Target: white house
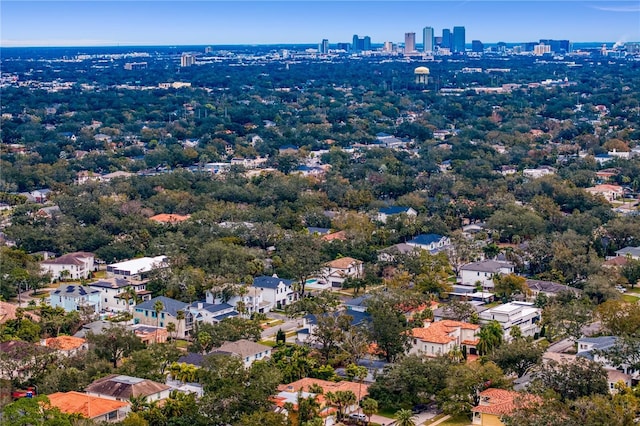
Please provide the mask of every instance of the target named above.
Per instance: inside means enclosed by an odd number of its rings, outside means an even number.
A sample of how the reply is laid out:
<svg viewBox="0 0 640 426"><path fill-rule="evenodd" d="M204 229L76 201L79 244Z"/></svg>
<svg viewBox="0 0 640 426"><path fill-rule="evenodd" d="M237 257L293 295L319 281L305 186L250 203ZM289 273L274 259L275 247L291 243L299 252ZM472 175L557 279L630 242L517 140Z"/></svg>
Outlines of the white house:
<svg viewBox="0 0 640 426"><path fill-rule="evenodd" d="M622 381L629 387L640 379L640 371L634 369L627 363L620 364L612 362L603 352L613 348L617 344L618 338L615 336L600 336L598 337L583 337L578 340L577 357L582 357L600 363L608 374L608 378L609 392L614 393L617 391L615 386L617 382Z"/></svg>
<svg viewBox="0 0 640 426"><path fill-rule="evenodd" d="M262 276L254 278L252 286L261 290L263 301L270 303L274 308L279 309L297 300L297 294L293 288L293 281L280 278L275 275L271 276Z"/></svg>
<svg viewBox="0 0 640 426"><path fill-rule="evenodd" d="M543 177L549 175L555 174L555 169L551 167L547 166L543 166L533 169L524 169L522 173L524 177L529 177L527 178L535 179Z"/></svg>
<svg viewBox="0 0 640 426"><path fill-rule="evenodd" d="M213 350L210 354L227 354L238 357L243 361L245 368L249 368L255 361L263 360L271 357L272 349L270 346L263 345L249 340L242 339L234 342L227 342L218 348Z"/></svg>
<svg viewBox="0 0 640 426"><path fill-rule="evenodd" d="M200 301L193 303L186 308L193 316L194 321L197 323L216 324L226 318L238 316L238 313L233 306L227 303L222 303L214 304Z"/></svg>
<svg viewBox="0 0 640 426"><path fill-rule="evenodd" d="M510 262L491 260L482 261L470 263L461 267L460 272L460 281L462 285L475 286L479 281L484 289L490 290L494 288L493 277L498 274L503 275L507 275L514 272L514 265Z"/></svg>
<svg viewBox="0 0 640 426"><path fill-rule="evenodd" d="M90 384L85 388L85 392L89 395L97 396L113 400L129 402L131 397L144 397L146 402L152 402L164 400L169 397L171 391L171 387L165 384L146 379L116 374L112 374L96 380Z"/></svg>
<svg viewBox="0 0 640 426"><path fill-rule="evenodd" d="M141 280L146 279L150 271L163 268L168 267L168 258L162 255L161 256L149 257L144 257L130 260L112 264L107 266L107 276L121 278L127 280L133 279L136 280Z"/></svg>
<svg viewBox="0 0 640 426"><path fill-rule="evenodd" d="M601 184L593 187L586 188L585 191L593 195L600 195L604 197L609 203L615 200L620 199L624 197L624 191L622 187L618 185L605 184Z"/></svg>
<svg viewBox="0 0 640 426"><path fill-rule="evenodd" d="M323 281L327 284L328 288L340 288L346 279L351 278L359 278L363 277L363 262L359 260L349 257L343 257L326 263L321 272L321 277L318 281Z"/></svg>
<svg viewBox="0 0 640 426"><path fill-rule="evenodd" d="M524 337L533 336L540 331L539 323L540 323L542 309L535 307L534 303L524 302L511 302L509 303L500 305L496 307L488 309L479 313L480 323L487 323L495 320L499 323L503 330L504 338L507 342L511 339L510 334L511 328L518 326Z"/></svg>
<svg viewBox="0 0 640 426"><path fill-rule="evenodd" d="M187 308L190 304L162 296L160 296L136 305L133 314L135 323L166 328L166 325L170 322L176 323L176 337L183 339L187 337L193 328L194 319L192 314ZM162 302L163 309L157 314L154 305L158 301ZM181 310L184 314L184 319L178 320L178 314Z"/></svg>
<svg viewBox="0 0 640 426"><path fill-rule="evenodd" d="M425 250L428 250L430 253L435 254L448 248L451 244L450 238L436 234L422 234L417 236L411 240L407 241L406 244Z"/></svg>
<svg viewBox="0 0 640 426"><path fill-rule="evenodd" d="M101 292L101 301L102 309L114 311L130 311L133 306L138 302L143 302L151 299L151 292L146 289L146 281L128 280L113 277L104 279L88 284L90 288L97 290Z"/></svg>
<svg viewBox="0 0 640 426"><path fill-rule="evenodd" d="M396 255L419 255L421 248L418 246L405 243L401 243L382 249L378 251L378 260L381 262L392 262L396 260Z"/></svg>
<svg viewBox="0 0 640 426"><path fill-rule="evenodd" d="M95 271L94 254L86 252L71 253L55 258L45 260L40 263L41 269L44 274L51 273L51 280L68 279L76 280L89 278L91 273Z"/></svg>
<svg viewBox="0 0 640 426"><path fill-rule="evenodd" d="M479 325L457 321L447 320L432 322L425 322L424 327L416 328L412 328L412 336L411 347L409 351L410 354L419 354L434 357L447 354L457 347L461 349L465 346L468 353L475 354L477 345L479 341L478 334L480 329Z"/></svg>
<svg viewBox="0 0 640 426"><path fill-rule="evenodd" d="M230 297L226 302L238 311L238 304L242 303L246 315L249 316L255 313L268 313L273 307L273 303L265 301L263 297L263 290L256 287L246 287L243 292ZM206 302L212 304L219 304L224 303L220 294L207 289L206 294Z"/></svg>
<svg viewBox="0 0 640 426"><path fill-rule="evenodd" d="M411 217L417 217L417 211L410 207L396 206L391 207L380 208L377 215L376 219L382 223L386 223L387 219L391 216L397 215L404 214Z"/></svg>
<svg viewBox="0 0 640 426"><path fill-rule="evenodd" d="M626 246L628 247L626 247L615 252L616 256L621 257L629 257L633 259L638 260L640 259L640 246L638 247Z"/></svg>

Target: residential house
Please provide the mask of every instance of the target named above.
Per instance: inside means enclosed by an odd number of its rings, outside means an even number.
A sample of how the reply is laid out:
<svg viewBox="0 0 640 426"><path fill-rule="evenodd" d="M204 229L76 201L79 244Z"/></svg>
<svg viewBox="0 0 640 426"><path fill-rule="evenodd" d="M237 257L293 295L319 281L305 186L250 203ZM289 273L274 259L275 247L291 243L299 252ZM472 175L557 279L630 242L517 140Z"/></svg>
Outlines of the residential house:
<svg viewBox="0 0 640 426"><path fill-rule="evenodd" d="M145 289L147 281L140 281L132 279L128 280L120 278L111 277L87 284L91 288L100 291L102 300L102 309L114 311L128 311L139 302L143 302L151 299L151 292Z"/></svg>
<svg viewBox="0 0 640 426"><path fill-rule="evenodd" d="M234 342L226 342L221 346L213 350L210 354L226 355L237 356L243 361L245 368L249 368L255 361L264 360L270 357L272 352L272 347L264 345L246 339L242 339Z"/></svg>
<svg viewBox="0 0 640 426"><path fill-rule="evenodd" d="M494 388L488 388L479 393L479 405L471 409L473 414L472 421L472 425L493 426L505 426L501 418L512 413L518 408L523 405L530 404L536 400L534 396L513 391Z"/></svg>
<svg viewBox="0 0 640 426"><path fill-rule="evenodd" d="M620 379L629 384L635 386L640 382L640 370L636 370L630 365L626 363L617 363L607 357L605 352L615 347L618 342L618 337L614 336L600 336L598 337L583 337L578 339L577 346L578 344L576 357L582 357L596 362L602 365L605 370L615 370L628 376L628 378L619 375L612 377L615 381L609 383L609 387L610 391L615 391L615 383Z"/></svg>
<svg viewBox="0 0 640 426"><path fill-rule="evenodd" d="M133 315L136 324L140 324L165 328L170 321L176 324L176 337L183 339L192 331L194 318L190 311L187 309L190 304L162 296L160 296L136 305ZM155 302L162 302L163 309L158 314L155 309ZM184 319L178 321L177 316L180 311L184 312Z"/></svg>
<svg viewBox="0 0 640 426"><path fill-rule="evenodd" d="M572 292L575 296L579 296L582 292L581 290L576 288L549 281L527 279L526 283L531 293L531 297L534 301L538 296L539 294L543 294L548 297L554 297L561 293L566 292Z"/></svg>
<svg viewBox="0 0 640 426"><path fill-rule="evenodd" d="M273 307L272 302L265 301L263 297L264 290L256 287L244 287L242 294L237 294L230 297L224 303L221 292L214 292L210 290L206 290L206 303L213 304L218 304L227 303L233 307L239 313L241 309L245 315L249 316L255 313L268 313ZM241 307L238 306L240 303Z"/></svg>
<svg viewBox="0 0 640 426"><path fill-rule="evenodd" d="M18 378L22 382L26 381L30 378L33 371L41 371L42 366L52 361L52 357L53 349L20 340L8 340L10 341L0 342L0 369L0 379L13 380Z"/></svg>
<svg viewBox="0 0 640 426"><path fill-rule="evenodd" d="M285 306L297 300L297 294L293 288L293 281L280 278L275 274L272 276L260 276L254 278L252 286L261 290L263 301L270 303L273 308L281 309Z"/></svg>
<svg viewBox="0 0 640 426"><path fill-rule="evenodd" d="M543 177L549 175L555 174L556 171L555 168L548 166L543 166L533 169L524 169L522 173L524 177L535 179Z"/></svg>
<svg viewBox="0 0 640 426"><path fill-rule="evenodd" d="M491 291L494 287L493 279L495 275L503 275L512 274L514 271L514 265L510 262L491 260L482 260L484 261L475 262L467 264L461 267L460 272L460 284L468 286L475 286L479 283L483 289Z"/></svg>
<svg viewBox="0 0 640 426"><path fill-rule="evenodd" d="M89 278L96 269L94 261L94 254L86 252L75 252L66 254L59 257L45 260L40 263L41 270L43 274L50 274L52 282L61 279L69 279L76 280Z"/></svg>
<svg viewBox="0 0 640 426"><path fill-rule="evenodd" d="M298 330L296 341L299 343L309 343L313 344L315 339L314 334L317 329L318 319L317 314L307 314L303 319L302 328ZM358 309L358 310L347 309L342 311L324 314L322 315L332 315L337 316L343 314L350 316L350 325L354 327L365 326L371 319L371 315L365 310Z"/></svg>
<svg viewBox="0 0 640 426"><path fill-rule="evenodd" d="M214 304L205 302L198 301L193 303L185 308L193 315L194 322L199 323L215 324L226 318L234 317L238 316L238 313L232 305L227 303L218 303Z"/></svg>
<svg viewBox="0 0 640 426"><path fill-rule="evenodd" d="M78 311L82 309L87 309L98 314L101 310L101 292L86 286L71 284L62 284L57 289L50 293L49 298L49 304L53 307L62 307L66 312Z"/></svg>
<svg viewBox="0 0 640 426"><path fill-rule="evenodd" d="M342 231L332 232L334 233L326 234L321 236L321 239L325 241L333 241L335 240L346 241L347 239L346 233L343 229Z"/></svg>
<svg viewBox="0 0 640 426"><path fill-rule="evenodd" d="M345 413L356 412L359 408L358 402L368 396L368 384L346 381L333 382L319 379L309 378L304 378L291 383L279 385L278 388L279 393L273 398L275 404L282 412L286 402L293 402L295 408L297 401L296 395L301 391L303 398L305 394L309 396L311 390L318 387L322 389L322 393L316 395L317 400L320 404L320 417L326 417L333 413L326 400L325 395L330 392L334 394L338 392L345 392L349 391L356 395L357 403L345 409Z"/></svg>
<svg viewBox="0 0 640 426"><path fill-rule="evenodd" d="M388 218L392 216L403 214L412 217L417 217L417 211L410 207L396 206L391 206L393 207L380 208L377 214L376 219L382 223L386 223Z"/></svg>
<svg viewBox="0 0 640 426"><path fill-rule="evenodd" d="M382 249L378 251L378 260L381 262L393 262L396 260L396 256L401 255L418 255L421 249L415 245L411 245L406 243L401 243Z"/></svg>
<svg viewBox="0 0 640 426"><path fill-rule="evenodd" d="M100 177L100 181L105 182L109 182L115 179L122 178L122 179L127 178L128 178L135 175L132 173L121 171L115 171L117 172L108 173L101 176Z"/></svg>
<svg viewBox="0 0 640 426"><path fill-rule="evenodd" d="M615 252L616 256L623 257L629 257L635 260L640 260L640 246L636 247L634 247L628 246Z"/></svg>
<svg viewBox="0 0 640 426"><path fill-rule="evenodd" d="M331 228L311 227L307 227L306 229L310 235L318 235L320 236L327 235L331 232Z"/></svg>
<svg viewBox="0 0 640 426"><path fill-rule="evenodd" d="M133 397L144 397L148 403L164 400L169 397L171 388L168 385L147 379L115 374L112 374L96 380L86 387L85 391L88 395L100 397L112 400L123 401L128 401Z"/></svg>
<svg viewBox="0 0 640 426"><path fill-rule="evenodd" d="M76 355L84 351L88 350L88 342L83 338L61 335L61 336L42 339L40 343L41 345L55 350L59 353L67 357Z"/></svg>
<svg viewBox="0 0 640 426"><path fill-rule="evenodd" d="M436 234L421 234L410 240L406 244L417 247L424 250L428 250L432 254L436 254L448 248L451 244L450 238Z"/></svg>
<svg viewBox="0 0 640 426"><path fill-rule="evenodd" d="M107 265L107 276L121 278L127 280L133 279L136 280L142 280L148 278L150 272L159 269L168 267L168 258L162 255L161 256L149 257L144 257Z"/></svg>
<svg viewBox="0 0 640 426"><path fill-rule="evenodd" d="M539 322L540 324L542 310L529 302L512 302L504 304L485 310L479 314L481 323L487 323L495 320L499 323L503 330L504 340L511 341L510 332L513 327L519 327L521 332L524 337L532 337L540 332Z"/></svg>
<svg viewBox="0 0 640 426"><path fill-rule="evenodd" d="M40 218L47 219L53 219L62 215L62 213L58 205L52 205L54 206L43 207L39 209L35 212L35 216Z"/></svg>
<svg viewBox="0 0 640 426"><path fill-rule="evenodd" d="M4 324L6 322L10 320L14 320L18 317L16 315L18 306L7 302L0 301L0 324ZM30 311L26 310L22 312L23 317L30 319L35 322L40 322L40 316L35 314Z"/></svg>
<svg viewBox="0 0 640 426"><path fill-rule="evenodd" d="M78 414L85 418L98 422L120 422L126 417L130 410L130 404L125 401L117 401L110 399L94 396L79 392L73 391L68 392L58 392L47 396L52 407L56 407L62 412L68 414Z"/></svg>
<svg viewBox="0 0 640 426"><path fill-rule="evenodd" d="M494 300L495 294L490 292L478 291L475 286L459 285L456 284L452 286L451 290L448 294L451 299L464 300L464 301L473 302L489 303Z"/></svg>
<svg viewBox="0 0 640 426"><path fill-rule="evenodd" d="M145 345L149 345L155 343L165 343L169 336L169 334L166 328L153 326L149 325L139 324L135 324L131 325L127 325L127 329L132 331Z"/></svg>
<svg viewBox="0 0 640 426"><path fill-rule="evenodd" d="M411 332L413 338L411 347L409 351L410 354L421 354L431 357L435 357L449 353L456 348L463 349L471 354L476 354L476 347L479 341L478 334L481 326L464 322L447 320L432 322L428 321L424 323L424 327L417 328L413 328Z"/></svg>
<svg viewBox="0 0 640 426"><path fill-rule="evenodd" d="M327 288L341 288L343 283L349 278L362 278L364 273L363 266L363 262L359 260L349 257L343 257L326 263L323 268L320 274L319 281L323 281L327 286Z"/></svg>
<svg viewBox="0 0 640 426"><path fill-rule="evenodd" d="M600 195L604 197L608 202L612 202L616 200L624 197L624 191L622 187L618 185L605 184L602 184L587 188L584 190L595 196Z"/></svg>

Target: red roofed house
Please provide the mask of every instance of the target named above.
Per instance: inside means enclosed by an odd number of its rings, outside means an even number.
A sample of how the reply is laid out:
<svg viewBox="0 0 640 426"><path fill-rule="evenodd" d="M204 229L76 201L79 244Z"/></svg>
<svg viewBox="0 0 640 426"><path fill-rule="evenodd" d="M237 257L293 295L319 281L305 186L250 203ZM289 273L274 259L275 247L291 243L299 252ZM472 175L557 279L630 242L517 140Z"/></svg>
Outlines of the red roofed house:
<svg viewBox="0 0 640 426"><path fill-rule="evenodd" d="M69 414L79 414L86 418L98 421L116 422L124 419L130 410L130 406L128 402L120 401L93 396L78 392L72 391L68 392L58 392L47 396L52 407L57 407L61 412Z"/></svg>
<svg viewBox="0 0 640 426"><path fill-rule="evenodd" d="M160 214L150 217L150 220L160 223L165 224L173 224L185 221L190 218L190 215L167 214Z"/></svg>
<svg viewBox="0 0 640 426"><path fill-rule="evenodd" d="M330 241L337 240L346 241L347 239L346 233L343 229L343 231L333 232L335 233L328 234L321 236L321 239L325 241Z"/></svg>
<svg viewBox="0 0 640 426"><path fill-rule="evenodd" d="M61 336L43 339L41 341L41 345L47 347L54 349L59 353L67 356L71 356L88 349L88 342L83 338L71 336Z"/></svg>
<svg viewBox="0 0 640 426"><path fill-rule="evenodd" d="M523 394L513 391L494 388L489 388L479 393L480 400L479 405L472 409L473 414L472 425L495 426L505 426L500 417L513 413L519 407L523 405L529 404L536 400L536 397L528 394Z"/></svg>
<svg viewBox="0 0 640 426"><path fill-rule="evenodd" d="M624 193L622 187L617 185L603 184L592 187L584 189L593 195L602 195L607 201L611 202L615 200L623 197Z"/></svg>
<svg viewBox="0 0 640 426"><path fill-rule="evenodd" d="M426 322L425 327L412 329L412 345L409 351L410 354L420 354L432 357L446 354L452 351L455 347L461 348L466 345L468 353L472 354L476 354L476 346L479 341L477 336L480 329L479 325L450 320L443 320L435 322Z"/></svg>

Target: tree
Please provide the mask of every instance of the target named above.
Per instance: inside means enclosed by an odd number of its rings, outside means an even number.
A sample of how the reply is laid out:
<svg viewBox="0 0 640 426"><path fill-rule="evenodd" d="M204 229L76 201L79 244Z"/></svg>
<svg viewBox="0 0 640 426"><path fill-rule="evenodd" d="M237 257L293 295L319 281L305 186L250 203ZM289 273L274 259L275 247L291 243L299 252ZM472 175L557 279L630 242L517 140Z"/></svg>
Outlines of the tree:
<svg viewBox="0 0 640 426"><path fill-rule="evenodd" d="M447 373L446 380L446 386L437 396L440 405L445 413L453 415L467 413L475 406L479 403L479 392L489 387L502 388L510 387L510 381L506 379L502 370L494 363L490 361L483 363L477 361L470 363L453 365Z"/></svg>
<svg viewBox="0 0 640 426"><path fill-rule="evenodd" d="M367 416L368 420L368 423L371 423L371 416L377 412L378 410L378 404L376 400L371 398L365 398L361 403L363 413Z"/></svg>
<svg viewBox="0 0 640 426"><path fill-rule="evenodd" d="M548 332L548 336L552 338L570 338L576 341L582 337L582 328L592 321L593 313L591 305L588 301L573 299L567 303L561 303L557 300L549 304L545 307L542 315L543 319L543 323Z"/></svg>
<svg viewBox="0 0 640 426"><path fill-rule="evenodd" d="M87 340L92 346L95 353L101 358L108 360L112 363L115 369L118 365L118 361L123 357L127 356L137 349L142 349L143 343L132 331L128 331L125 327L117 325L112 326L98 334L87 332Z"/></svg>
<svg viewBox="0 0 640 426"><path fill-rule="evenodd" d="M338 349L340 344L344 339L344 335L351 326L352 316L341 313L338 314L332 313L321 315L316 315L316 321L317 323L311 336L314 342L318 345L318 349L325 364L329 364L331 357L334 356Z"/></svg>
<svg viewBox="0 0 640 426"><path fill-rule="evenodd" d="M368 390L370 398L375 399L384 410L396 410L407 404L415 405L429 401L446 387L447 376L452 362L446 358L430 358L408 355L392 365L387 366L377 377L375 382L371 384Z"/></svg>
<svg viewBox="0 0 640 426"><path fill-rule="evenodd" d="M562 401L571 400L600 394L604 395L608 394L607 378L607 374L600 364L586 359L578 357L574 362L559 363L554 361L550 361L542 364L534 373L533 386L541 391L548 390L554 391Z"/></svg>
<svg viewBox="0 0 640 426"><path fill-rule="evenodd" d="M184 327L181 327L181 322L185 320L185 313L183 310L179 310L176 314L176 320L178 321L176 333L178 333L181 331L179 330L184 330Z"/></svg>
<svg viewBox="0 0 640 426"><path fill-rule="evenodd" d="M623 266L621 270L621 274L627 281L631 286L632 290L640 279L640 260L630 258L627 259L627 263Z"/></svg>
<svg viewBox="0 0 640 426"><path fill-rule="evenodd" d="M462 230L456 230L450 234L451 247L447 252L448 259L455 275L458 276L460 272L461 267L471 262L475 261L478 256L478 250L471 240L463 234Z"/></svg>
<svg viewBox="0 0 640 426"><path fill-rule="evenodd" d="M357 402L357 398L355 394L351 391L336 391L335 393L331 392L327 392L324 396L330 404L336 406L338 414L337 419L340 421L344 416L344 410L348 407L353 405Z"/></svg>
<svg viewBox="0 0 640 426"><path fill-rule="evenodd" d="M177 328L175 323L173 322L168 322L166 325L166 329L170 336L172 340L173 339L175 338L175 333Z"/></svg>
<svg viewBox="0 0 640 426"><path fill-rule="evenodd" d="M277 245L277 253L282 260L282 276L292 276L296 281L299 287L298 292L303 297L305 293L306 280L315 275L321 270L324 260L321 254L321 240L314 237L308 234L296 233L282 239Z"/></svg>
<svg viewBox="0 0 640 426"><path fill-rule="evenodd" d="M414 426L416 425L412 411L407 409L401 409L395 413L396 423L394 423L398 426Z"/></svg>
<svg viewBox="0 0 640 426"><path fill-rule="evenodd" d="M245 414L240 417L240 420L233 425L236 426L253 426L257 425L266 426L287 426L287 422L285 417L282 413L278 413L271 411L259 411L249 414Z"/></svg>
<svg viewBox="0 0 640 426"><path fill-rule="evenodd" d="M401 299L389 292L375 294L367 300L367 311L371 314L370 331L371 340L375 341L380 351L388 362L394 361L399 355L404 354L410 345L409 325L402 309L403 305Z"/></svg>
<svg viewBox="0 0 640 426"><path fill-rule="evenodd" d="M494 276L493 280L494 284L494 291L499 297L510 298L512 295L519 294L526 296L530 292L526 282L526 278L514 274L502 275L499 274Z"/></svg>
<svg viewBox="0 0 640 426"><path fill-rule="evenodd" d="M603 303L596 308L596 314L601 323L603 330L607 333L615 336L632 335L636 335L640 330L640 306L636 303L630 303L617 300L610 300Z"/></svg>
<svg viewBox="0 0 640 426"><path fill-rule="evenodd" d="M486 355L494 352L496 349L502 345L504 339L503 334L504 333L500 323L494 320L482 327L478 335L479 340L477 348L480 355Z"/></svg>
<svg viewBox="0 0 640 426"><path fill-rule="evenodd" d="M522 377L533 367L540 364L545 349L543 345L534 342L530 342L525 339L515 339L501 346L491 354L490 359L494 362L506 373L512 373L517 375L517 377Z"/></svg>
<svg viewBox="0 0 640 426"><path fill-rule="evenodd" d="M444 306L444 310L448 318L457 321L468 321L470 318L476 311L470 303L462 301L454 300Z"/></svg>
<svg viewBox="0 0 640 426"><path fill-rule="evenodd" d="M7 425L18 426L46 425L65 426L71 426L75 424L74 420L74 416L63 413L56 407L51 406L46 396L38 396L33 398L21 398L3 408L2 412L3 420Z"/></svg>
<svg viewBox="0 0 640 426"><path fill-rule="evenodd" d="M159 326L160 314L164 309L164 305L161 300L158 300L154 303L153 307L156 315L156 324L155 341L157 344L158 340L158 332Z"/></svg>

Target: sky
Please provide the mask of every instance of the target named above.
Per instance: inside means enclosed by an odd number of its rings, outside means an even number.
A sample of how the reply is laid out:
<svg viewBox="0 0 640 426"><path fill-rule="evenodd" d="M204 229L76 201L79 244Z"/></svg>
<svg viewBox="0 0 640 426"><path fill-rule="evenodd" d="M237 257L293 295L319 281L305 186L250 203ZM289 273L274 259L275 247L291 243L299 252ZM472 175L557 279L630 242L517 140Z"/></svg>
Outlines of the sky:
<svg viewBox="0 0 640 426"><path fill-rule="evenodd" d="M422 30L426 25L434 28L436 36L441 35L443 28L466 27L466 42L477 39L487 43L536 41L540 39L568 39L574 42L640 42L640 1L636 0L534 0L530 1L512 0L485 1L479 0L391 1L387 0L323 1L291 0L287 1L145 0L125 0L99 1L89 0L61 1L1 0L0 5L0 47L23 46L201 45L318 43L327 38L330 43L351 42L353 35L370 36L373 44L389 41L402 44L405 32L416 32L416 43L422 43Z"/></svg>

